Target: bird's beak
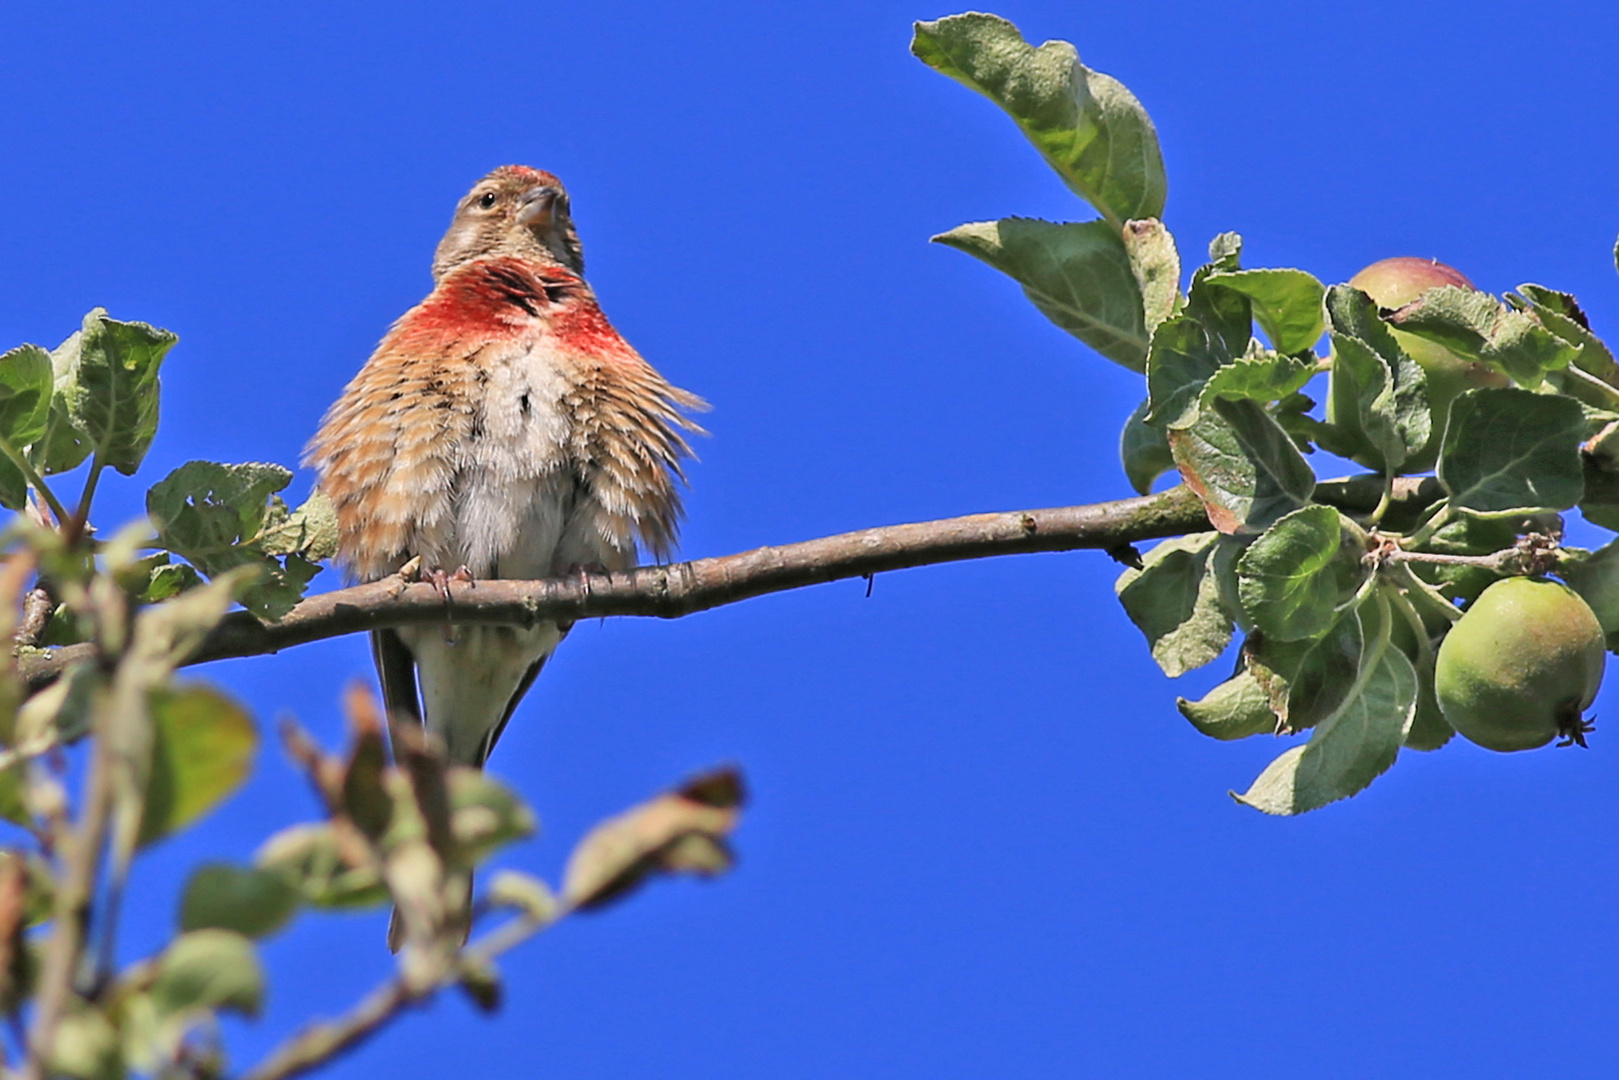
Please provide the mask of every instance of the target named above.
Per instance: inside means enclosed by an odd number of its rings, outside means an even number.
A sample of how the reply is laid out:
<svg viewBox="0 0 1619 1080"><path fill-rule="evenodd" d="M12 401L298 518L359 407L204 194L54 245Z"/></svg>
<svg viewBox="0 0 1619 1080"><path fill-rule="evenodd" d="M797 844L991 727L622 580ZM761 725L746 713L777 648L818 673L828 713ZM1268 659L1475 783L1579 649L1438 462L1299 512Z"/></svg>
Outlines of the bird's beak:
<svg viewBox="0 0 1619 1080"><path fill-rule="evenodd" d="M537 186L526 191L519 200L517 219L519 223L537 233L551 231L556 222L562 205L561 193L557 188L548 186Z"/></svg>

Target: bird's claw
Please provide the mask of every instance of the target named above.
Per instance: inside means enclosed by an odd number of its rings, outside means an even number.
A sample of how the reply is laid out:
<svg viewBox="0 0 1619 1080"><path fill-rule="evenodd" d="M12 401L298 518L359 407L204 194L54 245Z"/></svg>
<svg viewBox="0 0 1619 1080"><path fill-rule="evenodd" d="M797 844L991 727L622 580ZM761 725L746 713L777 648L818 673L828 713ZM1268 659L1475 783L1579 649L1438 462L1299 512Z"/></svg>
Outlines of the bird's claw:
<svg viewBox="0 0 1619 1080"><path fill-rule="evenodd" d="M610 575L612 571L603 563L597 562L589 563L572 563L562 572L565 577L577 576L582 591L588 593L590 577L594 574Z"/></svg>
<svg viewBox="0 0 1619 1080"><path fill-rule="evenodd" d="M450 586L451 582L473 586L474 576L468 567L462 565L452 572L446 572L442 567L434 567L420 570L419 579L432 585L447 606L453 602Z"/></svg>
<svg viewBox="0 0 1619 1080"><path fill-rule="evenodd" d="M448 586L448 576L444 570L435 567L429 570L424 570L422 574L422 580L431 584L446 604L450 603L451 598Z"/></svg>

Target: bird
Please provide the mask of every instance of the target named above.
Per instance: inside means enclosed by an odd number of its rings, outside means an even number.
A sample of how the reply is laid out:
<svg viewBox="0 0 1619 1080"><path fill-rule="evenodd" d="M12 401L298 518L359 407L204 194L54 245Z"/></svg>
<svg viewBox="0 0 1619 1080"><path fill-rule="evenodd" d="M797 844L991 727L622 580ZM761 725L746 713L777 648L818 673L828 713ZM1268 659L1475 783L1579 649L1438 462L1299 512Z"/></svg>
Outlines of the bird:
<svg viewBox="0 0 1619 1080"><path fill-rule="evenodd" d="M567 192L556 175L527 166L507 165L488 173L458 202L450 225L433 254L431 292L396 321L326 414L303 459L335 509L339 536L336 561L352 580L373 582L416 566L448 596L447 579L530 579L633 568L642 550L659 562L670 559L678 538L691 436L706 434L690 415L708 408L703 399L666 381L610 324L584 277L584 257ZM563 623L533 626L417 625L372 631L373 654L387 712L394 723L417 722L441 743L448 762L482 768L521 700L569 628Z"/></svg>

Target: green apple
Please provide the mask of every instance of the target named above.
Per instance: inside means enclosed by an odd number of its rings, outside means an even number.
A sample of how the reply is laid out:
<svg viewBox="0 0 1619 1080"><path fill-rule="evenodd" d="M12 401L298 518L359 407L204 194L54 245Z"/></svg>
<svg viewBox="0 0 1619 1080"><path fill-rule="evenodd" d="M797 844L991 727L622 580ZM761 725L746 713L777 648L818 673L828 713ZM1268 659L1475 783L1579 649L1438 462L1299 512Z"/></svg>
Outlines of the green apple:
<svg viewBox="0 0 1619 1080"><path fill-rule="evenodd" d="M1444 718L1464 737L1489 749L1506 752L1539 747L1562 735L1583 743L1583 713L1594 701L1604 673L1606 646L1603 630L1587 603L1571 589L1558 582L1526 577L1500 579L1485 589L1441 641L1436 662L1434 688Z"/></svg>

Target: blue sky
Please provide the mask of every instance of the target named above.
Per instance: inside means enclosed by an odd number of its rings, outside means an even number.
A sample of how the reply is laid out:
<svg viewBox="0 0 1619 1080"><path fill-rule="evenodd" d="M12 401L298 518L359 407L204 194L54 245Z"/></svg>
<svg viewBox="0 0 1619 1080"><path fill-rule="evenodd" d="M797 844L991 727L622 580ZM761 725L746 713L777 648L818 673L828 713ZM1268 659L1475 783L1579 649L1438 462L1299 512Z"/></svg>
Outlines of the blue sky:
<svg viewBox="0 0 1619 1080"><path fill-rule="evenodd" d="M1170 683L1112 598L1116 565L1093 552L920 569L776 596L671 623L625 620L577 627L506 733L492 767L533 802L545 830L506 861L551 877L589 824L717 760L743 763L754 793L736 874L715 884L670 883L534 941L506 963L507 1007L492 1020L447 996L344 1062L331 1076L1206 1077L1611 1077L1619 1051L1608 1017L1619 1004L1619 737L1604 733L1617 689L1599 699L1593 749L1497 756L1464 744L1408 756L1363 795L1299 820L1268 819L1229 800L1280 748L1267 738L1222 745L1199 737L1173 708L1218 680L1221 665ZM960 222L1010 215L1091 218L994 107L908 56L909 22L954 10L883 3L479 4L107 6L25 3L0 8L0 345L59 342L94 305L180 333L165 370L163 427L139 480L107 483L103 524L138 514L145 485L188 458L294 463L322 413L391 321L427 291L429 258L457 197L488 168L514 161L552 169L569 184L595 287L616 325L665 375L713 401L682 550L697 557L893 522L1127 495L1114 448L1141 384L1050 325L996 272L925 239ZM1601 4L1061 4L1001 3L1032 40L1061 36L1136 92L1157 121L1171 180L1167 218L1190 262L1217 231L1242 231L1247 265L1301 266L1332 282L1385 255L1439 256L1496 292L1529 280L1578 293L1600 333L1619 334L1619 286L1610 252L1618 226L1617 9ZM263 1021L229 1029L244 1066L309 1012L337 1012L388 972L381 914L303 919L267 945L273 996ZM265 833L315 812L303 784L269 745L253 784L202 827L157 849L139 868L126 944L137 953L167 933L180 871L202 857L245 856ZM240 694L267 727L287 712L336 743L340 687L370 673L366 643L357 637L197 671Z"/></svg>

